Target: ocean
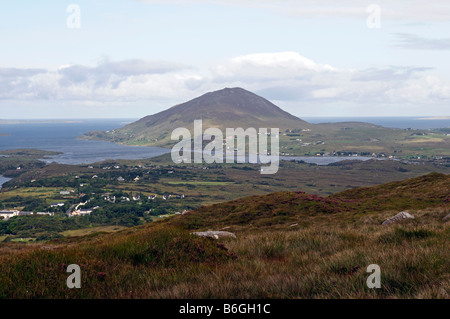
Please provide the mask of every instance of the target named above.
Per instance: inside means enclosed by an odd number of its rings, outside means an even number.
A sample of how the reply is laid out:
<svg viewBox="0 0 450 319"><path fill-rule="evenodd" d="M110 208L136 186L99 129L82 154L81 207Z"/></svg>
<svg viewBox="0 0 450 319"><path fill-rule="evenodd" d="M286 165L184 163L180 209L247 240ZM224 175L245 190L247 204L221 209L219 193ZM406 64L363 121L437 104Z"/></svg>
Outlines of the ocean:
<svg viewBox="0 0 450 319"><path fill-rule="evenodd" d="M66 164L87 164L110 159L139 159L155 157L170 152L169 148L126 146L104 141L92 141L76 139L86 132L94 130L111 130L123 126L137 119L96 119L88 120L47 121L0 121L0 150L28 148L62 152L63 154L54 156L44 161ZM450 128L450 119L442 119L434 120L415 117L337 118L303 118L310 123L318 123L352 121L368 122L388 127L421 129ZM347 158L315 158L297 158L305 161L323 165ZM0 186L8 180L0 175ZM366 160L360 157L361 160Z"/></svg>
<svg viewBox="0 0 450 319"><path fill-rule="evenodd" d="M392 128L398 128L405 129L409 128L414 129L429 129L446 128L450 128L450 118L442 119L432 119L428 117L425 116L421 117L307 117L301 118L306 121L314 124L323 123L346 122L365 122Z"/></svg>
<svg viewBox="0 0 450 319"><path fill-rule="evenodd" d="M29 148L61 152L64 154L53 156L49 159L46 159L47 162L55 162L63 164L85 164L92 163L109 159L136 159L149 158L161 155L170 151L164 148L150 147L126 146L104 141L96 141L82 140L77 138L89 131L98 130L106 131L121 127L133 120L116 119L110 120L99 120L80 120L51 122L31 121L18 124L0 124L0 150Z"/></svg>

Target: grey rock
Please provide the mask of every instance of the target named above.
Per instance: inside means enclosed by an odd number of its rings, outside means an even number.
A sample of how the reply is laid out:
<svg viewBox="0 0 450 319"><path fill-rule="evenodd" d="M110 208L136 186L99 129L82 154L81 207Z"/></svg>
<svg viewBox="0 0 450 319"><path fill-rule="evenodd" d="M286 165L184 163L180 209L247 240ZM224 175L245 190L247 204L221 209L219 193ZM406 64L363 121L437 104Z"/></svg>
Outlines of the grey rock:
<svg viewBox="0 0 450 319"><path fill-rule="evenodd" d="M232 238L236 239L236 235L233 233L225 231L206 231L204 232L195 232L191 233L199 237L209 237L217 239L222 238Z"/></svg>
<svg viewBox="0 0 450 319"><path fill-rule="evenodd" d="M407 219L414 219L414 216L410 214L407 212L401 212L396 215L386 220L381 224L383 225L387 225L399 222L400 221Z"/></svg>
<svg viewBox="0 0 450 319"><path fill-rule="evenodd" d="M447 215L441 220L446 221L450 220L450 214Z"/></svg>

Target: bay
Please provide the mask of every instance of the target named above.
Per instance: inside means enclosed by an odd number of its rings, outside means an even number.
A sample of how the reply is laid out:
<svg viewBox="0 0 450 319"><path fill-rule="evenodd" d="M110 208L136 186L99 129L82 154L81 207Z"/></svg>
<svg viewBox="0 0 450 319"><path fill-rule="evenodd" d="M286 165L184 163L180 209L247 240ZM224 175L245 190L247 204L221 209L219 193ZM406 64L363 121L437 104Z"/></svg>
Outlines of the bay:
<svg viewBox="0 0 450 319"><path fill-rule="evenodd" d="M64 154L53 156L43 161L50 162L56 162L62 164L88 164L109 159L128 159L132 160L137 159L149 158L161 155L171 151L168 149L157 147L127 146L104 141L92 141L79 139L85 132L96 130L106 131L121 127L134 120L120 119L115 119L111 120L84 120L62 121L50 121L46 122L38 121L30 121L11 124L0 124L0 131L0 150L17 149L27 148L61 152Z"/></svg>
<svg viewBox="0 0 450 319"><path fill-rule="evenodd" d="M63 153L43 160L47 162L55 162L63 164L88 164L109 159L141 159L155 157L170 152L170 149L155 147L127 146L104 141L92 141L78 139L86 132L95 130L106 131L121 127L137 119L76 119L72 120L22 121L0 121L0 150L28 148L61 152ZM350 117L346 118L340 117L331 118L321 117L307 117L303 119L313 123L320 123L350 121L357 121L368 122L389 127L421 129L428 129L450 127L450 119L425 119L417 117ZM367 160L372 158L354 157L281 157L282 160L299 160L320 165L325 165L347 159Z"/></svg>

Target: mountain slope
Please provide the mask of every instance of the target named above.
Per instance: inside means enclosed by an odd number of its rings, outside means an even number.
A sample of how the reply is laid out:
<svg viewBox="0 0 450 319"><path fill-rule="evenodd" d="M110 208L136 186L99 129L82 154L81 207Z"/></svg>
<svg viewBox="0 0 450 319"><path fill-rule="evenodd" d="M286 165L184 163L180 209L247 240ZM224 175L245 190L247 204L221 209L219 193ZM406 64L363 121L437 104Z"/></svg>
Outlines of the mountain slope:
<svg viewBox="0 0 450 319"><path fill-rule="evenodd" d="M143 118L122 128L109 132L90 132L85 135L86 138L97 139L103 139L126 144L163 146L171 143L170 134L175 128L182 127L188 128L192 132L194 120L203 119L203 129L210 127L217 127L221 129L241 127L245 129L249 127L260 128L278 128L282 131L289 129L303 129L311 127L310 124L286 112L267 100L255 94L240 88L226 88L221 90L208 93L189 101L172 107L164 111Z"/></svg>
<svg viewBox="0 0 450 319"><path fill-rule="evenodd" d="M328 219L337 214L345 219L351 216L362 214L412 209L417 210L436 207L450 208L450 175L433 173L397 182L393 182L371 187L352 189L326 197L308 194L301 192L279 192L266 195L252 196L238 199L228 202L205 206L182 216L178 216L172 219L171 223L190 229L202 229L208 227L224 227L235 226L247 228L250 224L257 227L262 226L284 225L292 223L302 223L311 218L321 218Z"/></svg>

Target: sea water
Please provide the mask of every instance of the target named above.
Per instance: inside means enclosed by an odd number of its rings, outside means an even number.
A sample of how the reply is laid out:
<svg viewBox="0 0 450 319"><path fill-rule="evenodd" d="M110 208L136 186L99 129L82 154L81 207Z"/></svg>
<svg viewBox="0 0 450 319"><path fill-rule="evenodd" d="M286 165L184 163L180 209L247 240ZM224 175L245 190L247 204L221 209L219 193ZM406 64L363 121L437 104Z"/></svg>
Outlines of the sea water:
<svg viewBox="0 0 450 319"><path fill-rule="evenodd" d="M60 155L52 156L44 161L65 164L88 164L109 159L127 159L131 160L155 157L170 152L170 149L155 147L126 146L104 141L95 141L78 139L85 133L93 130L106 131L122 127L137 119L98 119L84 120L48 121L2 121L0 125L0 150L28 148L62 152ZM303 118L310 123L344 122L353 121L367 122L387 127L421 129L450 128L450 119L423 119L419 117L372 117L368 118L358 117L343 118L339 117L331 118ZM299 160L320 165L325 165L349 158L327 157L298 157L284 159ZM0 186L10 179L0 176ZM370 158L357 157L352 159L366 160Z"/></svg>

